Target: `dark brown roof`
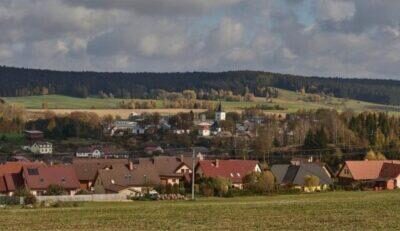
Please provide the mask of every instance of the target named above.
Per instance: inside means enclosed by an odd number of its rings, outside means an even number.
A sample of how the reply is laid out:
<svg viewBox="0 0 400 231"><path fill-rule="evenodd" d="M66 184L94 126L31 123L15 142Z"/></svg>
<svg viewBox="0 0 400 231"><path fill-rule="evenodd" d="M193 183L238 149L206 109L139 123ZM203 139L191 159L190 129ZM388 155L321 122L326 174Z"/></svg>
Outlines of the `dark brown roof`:
<svg viewBox="0 0 400 231"><path fill-rule="evenodd" d="M380 178L390 179L393 178L397 178L400 174L400 163L384 163L383 165L379 177L380 175Z"/></svg>
<svg viewBox="0 0 400 231"><path fill-rule="evenodd" d="M160 176L183 176L182 174L178 173L176 173L177 169L181 167L182 165L186 165L189 169L192 169L192 158L183 156L179 157L171 156L155 156L157 157L149 158L139 158L139 164L152 164L158 172Z"/></svg>
<svg viewBox="0 0 400 231"><path fill-rule="evenodd" d="M80 181L95 181L98 170L103 169L107 167L110 167L116 164L129 164L129 163L128 159L74 159L72 165L74 166L77 176Z"/></svg>
<svg viewBox="0 0 400 231"><path fill-rule="evenodd" d="M102 169L98 171L98 176L97 180L100 181L106 190L109 191L117 192L125 188L132 186L145 186L147 185L152 186L160 184L160 179L157 172L154 167L155 166L145 164L135 165L133 170L129 170L127 166L119 164L120 165L114 165L110 168L106 169Z"/></svg>
<svg viewBox="0 0 400 231"><path fill-rule="evenodd" d="M80 185L74 169L72 166L66 166L61 166L36 167L23 167L23 176L25 180L26 186L28 189L45 190L51 185L59 185L66 189L79 189Z"/></svg>

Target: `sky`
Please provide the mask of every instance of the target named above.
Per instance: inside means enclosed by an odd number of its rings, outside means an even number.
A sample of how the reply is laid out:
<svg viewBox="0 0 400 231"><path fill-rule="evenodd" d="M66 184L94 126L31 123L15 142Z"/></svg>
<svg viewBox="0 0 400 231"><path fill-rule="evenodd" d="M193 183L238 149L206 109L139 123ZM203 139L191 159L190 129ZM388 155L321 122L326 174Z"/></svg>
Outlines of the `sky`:
<svg viewBox="0 0 400 231"><path fill-rule="evenodd" d="M0 65L47 69L84 71L151 72L251 70L278 72L303 75L364 78L383 78L400 79L400 0L0 0Z"/></svg>

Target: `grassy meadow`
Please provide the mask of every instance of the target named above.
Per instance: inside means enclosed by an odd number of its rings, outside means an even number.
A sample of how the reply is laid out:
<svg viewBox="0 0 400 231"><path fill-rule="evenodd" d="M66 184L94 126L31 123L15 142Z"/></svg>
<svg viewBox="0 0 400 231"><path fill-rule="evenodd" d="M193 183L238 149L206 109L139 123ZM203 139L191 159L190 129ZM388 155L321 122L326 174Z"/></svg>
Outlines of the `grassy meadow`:
<svg viewBox="0 0 400 231"><path fill-rule="evenodd" d="M288 113L295 112L301 109L306 109L306 110L322 108L328 108L335 109L339 111L350 109L356 112L367 111L382 111L396 114L400 111L400 107L389 106L354 100L331 97L327 97L315 102L310 102L306 99L315 95L309 94L301 94L296 92L279 89L279 93L278 97L267 103L264 98L257 98L252 102L230 102L226 101L222 102L225 110L230 111L242 110L242 109L255 106L259 104L270 106L278 105L285 110L268 110L268 112L275 113ZM124 100L123 99L109 98L105 99L94 97L84 98L86 99L59 95L47 95L43 96L13 97L3 98L8 103L21 106L31 110L42 110L42 104L46 102L47 108L57 112L64 112L70 110L97 110L101 114L105 114L100 110L124 110L122 109L118 109L118 103ZM164 109L162 100L153 100L156 101L157 109L143 109L151 112L156 111L169 110L173 111L175 109ZM146 101L140 99L137 101ZM216 100L214 103L218 103ZM129 99L124 99L128 101Z"/></svg>
<svg viewBox="0 0 400 231"><path fill-rule="evenodd" d="M190 201L128 202L96 202L84 203L80 207L31 209L13 208L0 209L0 222L1 230L341 230L400 230L400 191L384 191L382 192L334 192L314 194L288 195L257 197L216 198L200 199L194 202Z"/></svg>

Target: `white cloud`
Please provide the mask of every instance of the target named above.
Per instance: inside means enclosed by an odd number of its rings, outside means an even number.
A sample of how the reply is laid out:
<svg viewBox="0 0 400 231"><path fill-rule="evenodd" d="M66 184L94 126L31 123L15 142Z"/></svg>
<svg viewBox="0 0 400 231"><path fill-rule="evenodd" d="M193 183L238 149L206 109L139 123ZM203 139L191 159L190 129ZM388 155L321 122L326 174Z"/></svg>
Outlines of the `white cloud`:
<svg viewBox="0 0 400 231"><path fill-rule="evenodd" d="M400 1L396 0L379 1L375 0L218 0L211 1L199 0L11 0L0 1L0 64L66 70L147 71L193 71L198 70L217 71L233 69L251 69L311 75L397 78L400 55L399 25L400 19Z"/></svg>
<svg viewBox="0 0 400 231"><path fill-rule="evenodd" d="M350 20L354 15L356 10L354 2L350 1L340 0L316 0L315 3L316 8L317 16L320 20L331 20L335 22L338 22L346 20Z"/></svg>

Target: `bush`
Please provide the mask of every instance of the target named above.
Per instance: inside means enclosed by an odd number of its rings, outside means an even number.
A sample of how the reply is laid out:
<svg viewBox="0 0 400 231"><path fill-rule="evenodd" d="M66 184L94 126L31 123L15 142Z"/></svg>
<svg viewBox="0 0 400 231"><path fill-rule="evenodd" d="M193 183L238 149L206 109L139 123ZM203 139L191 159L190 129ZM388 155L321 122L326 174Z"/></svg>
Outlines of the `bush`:
<svg viewBox="0 0 400 231"><path fill-rule="evenodd" d="M82 189L78 191L75 195L89 195L93 194L93 193L85 189Z"/></svg>
<svg viewBox="0 0 400 231"><path fill-rule="evenodd" d="M20 198L18 197L23 197L25 206L26 205L32 205L36 203L37 201L36 197L26 189L24 188L19 188L21 189L17 189L14 195L14 197Z"/></svg>
<svg viewBox="0 0 400 231"><path fill-rule="evenodd" d="M46 195L52 196L61 195L65 195L66 193L65 189L61 186L59 185L49 185L49 186L46 191Z"/></svg>
<svg viewBox="0 0 400 231"><path fill-rule="evenodd" d="M20 198L15 196L0 196L0 205L19 205L20 203Z"/></svg>
<svg viewBox="0 0 400 231"><path fill-rule="evenodd" d="M273 192L275 189L275 178L271 172L269 171L264 171L266 172L258 173L254 172L249 174L244 177L243 181L245 190L256 194L269 193Z"/></svg>
<svg viewBox="0 0 400 231"><path fill-rule="evenodd" d="M231 184L230 180L220 177L216 177L218 178L206 178L200 179L200 190L203 196L218 196L223 197L221 196L226 196L231 188Z"/></svg>

